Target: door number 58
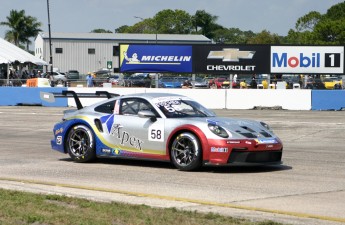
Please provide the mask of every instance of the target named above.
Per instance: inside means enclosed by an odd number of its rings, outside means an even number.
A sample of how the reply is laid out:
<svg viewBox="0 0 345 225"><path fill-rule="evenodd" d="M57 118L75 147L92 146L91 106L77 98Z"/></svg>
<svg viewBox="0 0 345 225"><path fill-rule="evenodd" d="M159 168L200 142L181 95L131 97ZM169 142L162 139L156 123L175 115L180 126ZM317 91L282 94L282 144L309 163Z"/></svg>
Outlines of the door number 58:
<svg viewBox="0 0 345 225"><path fill-rule="evenodd" d="M162 131L158 129L152 129L151 132L151 139L154 140L161 140L162 138Z"/></svg>

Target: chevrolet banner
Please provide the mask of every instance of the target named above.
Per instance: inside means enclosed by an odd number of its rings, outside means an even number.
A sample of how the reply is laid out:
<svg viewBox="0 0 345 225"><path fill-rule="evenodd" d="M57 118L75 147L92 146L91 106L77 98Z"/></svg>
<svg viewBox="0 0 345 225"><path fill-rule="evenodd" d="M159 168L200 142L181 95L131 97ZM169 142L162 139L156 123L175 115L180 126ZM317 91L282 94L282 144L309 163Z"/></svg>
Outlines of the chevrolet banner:
<svg viewBox="0 0 345 225"><path fill-rule="evenodd" d="M129 44L120 44L120 72L137 72L160 73L170 72L175 73L192 73L192 46L176 45L151 45Z"/></svg>
<svg viewBox="0 0 345 225"><path fill-rule="evenodd" d="M269 73L270 69L269 59L270 55L270 46L266 45L200 45L202 46L195 45L193 48L193 59L195 63L194 66L194 73L221 74L248 74L265 73Z"/></svg>

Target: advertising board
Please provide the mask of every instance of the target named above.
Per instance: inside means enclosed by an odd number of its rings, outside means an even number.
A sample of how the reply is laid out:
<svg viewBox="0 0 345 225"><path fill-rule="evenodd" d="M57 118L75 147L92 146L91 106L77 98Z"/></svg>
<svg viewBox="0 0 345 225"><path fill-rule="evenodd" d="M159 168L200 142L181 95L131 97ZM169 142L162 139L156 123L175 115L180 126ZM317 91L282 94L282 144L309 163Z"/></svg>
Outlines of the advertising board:
<svg viewBox="0 0 345 225"><path fill-rule="evenodd" d="M120 72L137 72L160 73L164 73L168 72L177 73L192 73L192 46L182 45L149 45L127 44L120 44Z"/></svg>
<svg viewBox="0 0 345 225"><path fill-rule="evenodd" d="M344 74L344 46L271 46L271 73L291 73L296 74L300 73L305 74Z"/></svg>
<svg viewBox="0 0 345 225"><path fill-rule="evenodd" d="M194 73L221 74L250 74L269 73L270 67L269 61L270 53L270 45L199 45L194 45L193 48Z"/></svg>

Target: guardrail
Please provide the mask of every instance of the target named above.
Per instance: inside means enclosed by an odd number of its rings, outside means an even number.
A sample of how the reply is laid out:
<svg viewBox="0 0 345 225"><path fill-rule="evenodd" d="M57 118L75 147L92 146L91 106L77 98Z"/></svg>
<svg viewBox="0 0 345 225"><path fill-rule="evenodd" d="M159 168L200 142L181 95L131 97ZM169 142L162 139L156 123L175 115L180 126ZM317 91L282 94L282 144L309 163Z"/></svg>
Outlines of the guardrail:
<svg viewBox="0 0 345 225"><path fill-rule="evenodd" d="M53 107L62 107L75 106L74 100L70 99L59 98L53 103L42 101L39 95L43 92L51 92L60 93L64 90L72 90L78 93L101 91L105 91L122 95L136 93L151 92L174 93L184 95L196 100L206 107L212 109L252 109L255 107L279 107L288 110L345 110L345 90L331 90L281 89L190 89L142 88L134 88L116 87L102 88L96 87L90 88L68 87L49 87L45 88L35 87L4 87L0 87L0 106L33 105L37 105ZM94 99L86 98L81 100L84 106L92 104L100 100Z"/></svg>

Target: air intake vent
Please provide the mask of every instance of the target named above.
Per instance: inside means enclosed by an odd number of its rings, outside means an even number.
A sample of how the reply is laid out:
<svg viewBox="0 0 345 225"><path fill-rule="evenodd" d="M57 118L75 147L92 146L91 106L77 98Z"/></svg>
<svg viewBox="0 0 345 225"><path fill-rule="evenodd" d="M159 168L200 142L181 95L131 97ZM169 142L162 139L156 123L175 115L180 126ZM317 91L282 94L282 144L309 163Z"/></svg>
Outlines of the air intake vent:
<svg viewBox="0 0 345 225"><path fill-rule="evenodd" d="M251 133L245 133L237 131L238 133L248 138L257 138L257 136L255 134Z"/></svg>
<svg viewBox="0 0 345 225"><path fill-rule="evenodd" d="M246 126L242 126L240 127L250 132L254 132L252 133L256 132L252 129Z"/></svg>
<svg viewBox="0 0 345 225"><path fill-rule="evenodd" d="M103 134L103 130L101 121L99 119L95 119L94 121L96 126L100 133L101 131Z"/></svg>
<svg viewBox="0 0 345 225"><path fill-rule="evenodd" d="M265 131L262 131L259 133L265 137L272 137L270 134Z"/></svg>

